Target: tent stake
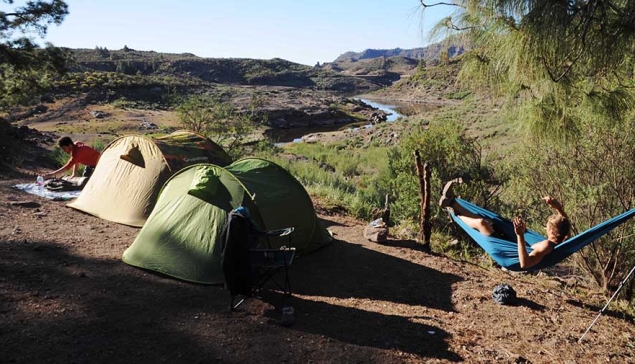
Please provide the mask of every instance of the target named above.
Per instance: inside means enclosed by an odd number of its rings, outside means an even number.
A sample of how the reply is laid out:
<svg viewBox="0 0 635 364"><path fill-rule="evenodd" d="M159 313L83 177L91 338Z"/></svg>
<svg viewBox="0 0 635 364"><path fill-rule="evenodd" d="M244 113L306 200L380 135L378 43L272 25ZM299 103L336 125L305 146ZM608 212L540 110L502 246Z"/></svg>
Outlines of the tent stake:
<svg viewBox="0 0 635 364"><path fill-rule="evenodd" d="M623 286L624 284L630 277L635 270L635 266L634 266L624 280L622 280L618 288L614 294L612 296L607 303L600 311L596 317L578 341L578 343L581 343L583 339L593 326L600 317L604 311L609 305L611 302L617 295Z"/></svg>

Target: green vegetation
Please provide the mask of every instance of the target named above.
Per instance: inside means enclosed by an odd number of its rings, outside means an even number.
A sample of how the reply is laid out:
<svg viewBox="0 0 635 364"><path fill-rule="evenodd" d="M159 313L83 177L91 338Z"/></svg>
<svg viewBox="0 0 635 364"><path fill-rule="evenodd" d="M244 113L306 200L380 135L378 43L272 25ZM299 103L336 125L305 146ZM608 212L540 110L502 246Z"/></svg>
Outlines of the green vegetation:
<svg viewBox="0 0 635 364"><path fill-rule="evenodd" d="M45 35L49 25L53 24L60 25L68 13L68 8L65 2L60 0L38 0L26 2L23 6L17 6L8 11L0 11L0 110L4 110L9 107L18 104L26 104L35 102L40 93L50 86L51 78L64 71L64 66L66 55L64 51L49 45L44 48L39 47L28 35L34 34ZM1 0L5 4L14 5L12 0Z"/></svg>
<svg viewBox="0 0 635 364"><path fill-rule="evenodd" d="M533 223L533 229L543 232L546 218L550 212L539 199L548 194L560 197L577 230L582 231L635 206L635 165L632 160L635 152L635 121L631 120L621 125L606 128L591 124L586 126L585 138L579 138L566 145L555 145L548 148L530 142L519 147L517 157L499 165L510 178L504 189L501 198L508 202L506 206L508 215L520 213ZM635 231L633 222L622 226L611 234L595 242L576 256L578 265L589 274L603 290L613 290L635 263L635 243L631 237Z"/></svg>
<svg viewBox="0 0 635 364"><path fill-rule="evenodd" d="M205 135L220 145L224 147L227 152L234 157L240 155L243 142L248 139L254 128L259 116L254 107L247 112L240 113L224 100L206 95L194 95L186 98L180 103L176 110L183 128ZM253 99L252 104L257 103L257 99Z"/></svg>
<svg viewBox="0 0 635 364"><path fill-rule="evenodd" d="M418 67L416 73L405 81L401 87L417 88L422 87L428 91L433 91L442 92L447 90L448 86L454 84L458 70L462 64L462 58L459 57L454 59L446 64L426 67Z"/></svg>
<svg viewBox="0 0 635 364"><path fill-rule="evenodd" d="M213 86L218 84L233 85L269 85L314 88L332 90L374 89L378 87L368 81L336 73L332 71L303 65L276 58L269 60L239 59L201 58L189 53L181 54L158 53L151 51L140 51L129 49L113 50L98 47L94 49L80 49L72 50L73 60L68 66L72 75L54 84L64 90L85 90L93 87L122 88L156 86L175 87L180 91L185 91L182 86Z"/></svg>
<svg viewBox="0 0 635 364"><path fill-rule="evenodd" d="M389 165L390 175L389 186L395 198L392 211L393 216L398 220L418 220L420 212L419 207L419 185L415 173L413 151L419 150L422 160L430 162L431 168L431 185L432 191L441 191L443 184L453 178L460 177L469 182L460 190L461 194L484 206L498 205L496 192L500 182L495 178L492 166L484 160L480 147L475 139L465 134L464 127L459 124L450 122L446 123L433 122L428 129L412 130L407 138L389 153ZM436 218L432 222L437 226L443 226L448 217L436 206Z"/></svg>
<svg viewBox="0 0 635 364"><path fill-rule="evenodd" d="M378 147L371 147L364 149L354 148L354 141L330 143L325 145L300 143L290 145L284 148L284 153L271 155L271 149L260 152L262 157L270 158L289 170L307 189L311 194L318 197L321 203L330 208L345 211L355 216L366 219L371 218L373 210L383 205L383 197L387 191L384 186L388 178L386 148Z"/></svg>
<svg viewBox="0 0 635 364"><path fill-rule="evenodd" d="M359 138L352 138L342 141L324 144L299 143L286 145L282 152L277 148L267 147L264 142L258 149L259 156L273 159L291 171L323 204L346 211L357 217L368 220L374 217L372 212L383 206L384 197L388 192L391 196L393 221L406 227L418 219L419 209L418 183L415 177L413 151L419 149L423 159L430 161L433 167L433 191L439 191L444 181L460 175L471 181L464 192L480 202L492 205L498 199L488 191L501 183L495 179L492 166L486 162L476 139L467 135L460 124L448 122L442 116L433 118L428 130L427 122L418 124L412 120L405 124L409 127L404 134L409 136L396 147L386 147L374 142L366 144ZM445 225L445 216L438 209L435 225L439 227ZM378 130L387 126L381 125Z"/></svg>
<svg viewBox="0 0 635 364"><path fill-rule="evenodd" d="M194 86L201 85L201 81L190 77L177 77L170 75L144 76L139 74L131 75L119 72L110 72L84 71L86 72L69 73L53 82L53 86L61 90L86 91L103 88L122 88L153 87L157 86L164 87L171 87Z"/></svg>
<svg viewBox="0 0 635 364"><path fill-rule="evenodd" d="M505 0L486 1L478 4L462 0L450 1L458 11L437 26L436 32L446 31L453 35L453 42L462 38L471 48L463 57L459 80L476 93L504 101L502 112L497 112L498 127L490 127L492 139L499 139L498 132L517 135L515 149L490 147L490 151L503 156L505 151L514 151L493 164L502 181L499 210L509 217L520 213L540 232L549 212L539 198L549 193L561 199L578 230L583 230L634 206L632 140L635 99L632 74L632 54L635 44L631 23L635 2L589 2L583 1L557 2L542 0L528 3ZM628 239L634 229L630 223L585 249L573 259L603 290L612 291L634 263L635 245ZM471 122L470 132L483 132ZM632 299L634 283L625 294Z"/></svg>
<svg viewBox="0 0 635 364"><path fill-rule="evenodd" d="M477 91L487 87L488 92L505 98L508 106L534 136L564 141L583 136L581 132L587 120L594 119L595 123L615 124L625 120L635 104L632 73L632 56L635 44L632 28L635 3L614 1L598 2L579 1L557 2L546 0L523 2L508 0L489 0L477 4L467 0L453 0L457 13L452 17L441 21L437 27L438 33L443 30L462 37L470 44L471 50L466 53L460 77L467 84Z"/></svg>

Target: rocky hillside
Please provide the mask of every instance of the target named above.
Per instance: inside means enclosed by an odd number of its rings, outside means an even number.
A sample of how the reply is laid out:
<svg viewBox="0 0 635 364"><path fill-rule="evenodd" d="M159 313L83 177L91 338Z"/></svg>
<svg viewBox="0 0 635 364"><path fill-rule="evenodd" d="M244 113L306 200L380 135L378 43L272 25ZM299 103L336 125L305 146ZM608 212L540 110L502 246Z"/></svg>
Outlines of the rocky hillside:
<svg viewBox="0 0 635 364"><path fill-rule="evenodd" d="M158 85L165 79L189 80L189 84L219 84L284 86L346 92L370 91L380 87L371 80L349 76L330 70L307 66L276 58L269 60L226 58L202 58L189 53L181 54L160 53L151 51L138 51L125 47L120 50L109 50L104 48L68 50L73 54L73 60L69 65L70 73L97 77L99 73L118 74L120 79L129 79L121 84L127 85L131 82ZM137 77L137 80L129 80L130 77Z"/></svg>
<svg viewBox="0 0 635 364"><path fill-rule="evenodd" d="M421 59L428 61L438 60L442 52L447 50L449 58L459 55L465 51L463 47L452 45L448 46L441 43L437 43L426 47L409 49L393 48L395 49L367 49L361 52L354 52L350 51L343 54L334 60L334 63L346 62L383 57L404 57L416 59Z"/></svg>
<svg viewBox="0 0 635 364"><path fill-rule="evenodd" d="M404 75L409 75L413 73L419 64L420 60L400 56L388 57L384 57L363 59L359 60L355 58L331 63L326 63L321 66L324 69L334 71L349 76L360 77L385 86L388 86L399 80Z"/></svg>
<svg viewBox="0 0 635 364"><path fill-rule="evenodd" d="M419 68L443 64L460 55L464 52L464 47L453 45L448 46L447 43L438 43L423 48L405 49L398 48L390 49L367 49L361 52L346 52L330 63L325 63L321 65L315 65L325 70L335 71L344 75L363 78L383 86L390 86L394 83L417 73Z"/></svg>

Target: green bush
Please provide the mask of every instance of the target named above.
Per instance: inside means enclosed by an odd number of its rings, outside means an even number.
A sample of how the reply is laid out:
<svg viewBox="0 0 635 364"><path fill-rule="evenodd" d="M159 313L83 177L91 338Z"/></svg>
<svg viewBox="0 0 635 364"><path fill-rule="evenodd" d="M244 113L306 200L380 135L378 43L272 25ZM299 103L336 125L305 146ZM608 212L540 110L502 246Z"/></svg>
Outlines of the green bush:
<svg viewBox="0 0 635 364"><path fill-rule="evenodd" d="M396 220L418 220L420 213L419 203L420 199L418 179L416 175L414 152L418 150L421 156L422 162L429 161L431 169L431 186L434 217L432 221L436 226L444 226L448 216L436 205L444 183L458 177L462 177L467 183L456 188L456 192L469 199L485 207L496 208L499 204L497 193L500 183L495 177L493 168L483 159L480 147L475 139L469 137L464 133L464 128L457 123L447 122L433 124L427 129L423 128L410 134L401 144L390 151L389 156L389 169L390 173L388 183L390 190L394 196L391 212Z"/></svg>
<svg viewBox="0 0 635 364"><path fill-rule="evenodd" d="M472 91L462 90L460 91L454 92L446 94L446 98L450 99L461 100L472 94Z"/></svg>
<svg viewBox="0 0 635 364"><path fill-rule="evenodd" d="M562 145L551 145L547 148L543 142L528 142L519 149L515 158L500 166L510 177L501 196L507 203L507 214L519 214L525 217L532 228L544 234L546 218L552 213L540 198L546 195L551 195L561 200L575 227L582 231L635 206L635 122L610 127L588 124L584 137ZM574 260L595 279L599 287L608 290L614 289L635 262L635 242L630 238L635 232L635 226L632 222L623 225L610 234L597 241L574 256Z"/></svg>
<svg viewBox="0 0 635 364"><path fill-rule="evenodd" d="M91 143L91 147L101 152L105 149L105 148L114 138L115 137L111 137L109 138L94 138Z"/></svg>
<svg viewBox="0 0 635 364"><path fill-rule="evenodd" d="M69 154L65 153L60 147L56 145L49 157L57 169L58 168L62 166L67 162L70 157Z"/></svg>
<svg viewBox="0 0 635 364"><path fill-rule="evenodd" d="M179 104L176 109L180 122L181 126L186 129L203 134L225 148L230 155L235 158L243 154L243 143L255 128L256 124L257 114L255 110L242 113L236 110L230 103L226 102L219 96L214 97L207 95L190 95L182 100Z"/></svg>

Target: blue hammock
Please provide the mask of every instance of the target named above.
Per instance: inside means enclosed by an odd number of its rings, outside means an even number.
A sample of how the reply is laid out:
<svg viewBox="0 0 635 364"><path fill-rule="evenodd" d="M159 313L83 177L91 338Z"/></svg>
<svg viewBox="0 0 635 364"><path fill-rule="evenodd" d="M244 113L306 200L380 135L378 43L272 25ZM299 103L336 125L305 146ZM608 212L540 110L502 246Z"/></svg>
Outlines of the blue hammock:
<svg viewBox="0 0 635 364"><path fill-rule="evenodd" d="M520 267L517 244L513 224L510 220L505 219L498 215L462 199L456 198L456 202L468 211L493 221L495 230L506 236L509 240L483 235L477 230L470 227L457 216L449 210L453 220L475 240L499 265L513 271L536 270L555 265L574 253L606 234L635 215L635 209L632 209L597 225L557 245L552 252L546 255L538 264L526 269ZM528 229L524 236L526 241L528 254L532 252L531 245L547 239L536 232Z"/></svg>

